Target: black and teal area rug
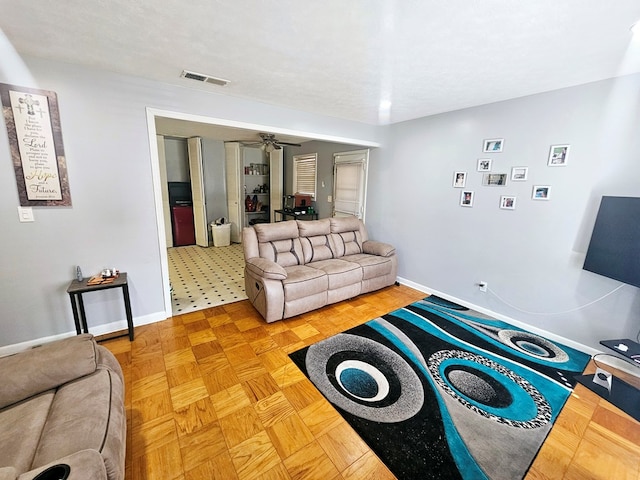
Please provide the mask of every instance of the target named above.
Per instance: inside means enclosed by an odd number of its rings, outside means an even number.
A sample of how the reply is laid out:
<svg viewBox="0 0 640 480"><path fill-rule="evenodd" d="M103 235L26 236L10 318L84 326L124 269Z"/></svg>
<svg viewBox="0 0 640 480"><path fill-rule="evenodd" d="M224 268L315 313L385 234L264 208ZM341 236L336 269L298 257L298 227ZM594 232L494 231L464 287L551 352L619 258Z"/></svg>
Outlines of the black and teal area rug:
<svg viewBox="0 0 640 480"><path fill-rule="evenodd" d="M290 357L399 479L519 479L523 478L575 385L573 376L582 372L590 357L586 354L434 296L425 299L293 353Z"/></svg>

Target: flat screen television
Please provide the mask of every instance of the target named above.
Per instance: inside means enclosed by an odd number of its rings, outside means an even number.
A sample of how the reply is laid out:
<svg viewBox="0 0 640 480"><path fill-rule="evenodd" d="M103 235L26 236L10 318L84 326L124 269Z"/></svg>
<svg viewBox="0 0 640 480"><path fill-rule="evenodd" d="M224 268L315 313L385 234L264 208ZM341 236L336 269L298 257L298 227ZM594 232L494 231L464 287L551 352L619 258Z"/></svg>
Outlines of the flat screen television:
<svg viewBox="0 0 640 480"><path fill-rule="evenodd" d="M584 263L583 269L635 286L640 288L640 198L632 197L604 196L603 195Z"/></svg>

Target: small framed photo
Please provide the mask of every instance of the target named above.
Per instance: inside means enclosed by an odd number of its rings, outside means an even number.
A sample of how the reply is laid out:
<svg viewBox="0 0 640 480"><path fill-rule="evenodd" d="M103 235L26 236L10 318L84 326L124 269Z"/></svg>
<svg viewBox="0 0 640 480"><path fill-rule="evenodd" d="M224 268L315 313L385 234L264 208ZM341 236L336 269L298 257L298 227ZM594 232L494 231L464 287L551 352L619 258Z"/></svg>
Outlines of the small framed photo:
<svg viewBox="0 0 640 480"><path fill-rule="evenodd" d="M477 164L477 171L482 172L487 172L491 171L492 160L490 159L478 159Z"/></svg>
<svg viewBox="0 0 640 480"><path fill-rule="evenodd" d="M511 181L526 181L528 177L528 167L513 167L511 171Z"/></svg>
<svg viewBox="0 0 640 480"><path fill-rule="evenodd" d="M507 173L488 173L483 175L483 179L482 184L485 186L506 186L507 180Z"/></svg>
<svg viewBox="0 0 640 480"><path fill-rule="evenodd" d="M551 187L547 185L533 185L532 198L534 200L549 200L551 191Z"/></svg>
<svg viewBox="0 0 640 480"><path fill-rule="evenodd" d="M472 207L473 203L474 196L474 192L472 191L462 191L461 194L460 201L460 205L464 207Z"/></svg>
<svg viewBox="0 0 640 480"><path fill-rule="evenodd" d="M502 209L513 210L515 209L516 201L516 197L514 196L501 196L500 203L500 208Z"/></svg>
<svg viewBox="0 0 640 480"><path fill-rule="evenodd" d="M463 172L457 171L458 172L454 172L453 185L454 188L464 188L466 183L466 180L467 172Z"/></svg>
<svg viewBox="0 0 640 480"><path fill-rule="evenodd" d="M548 161L548 166L554 167L561 166L566 166L567 164L570 146L571 145L554 145L550 147L550 151Z"/></svg>
<svg viewBox="0 0 640 480"><path fill-rule="evenodd" d="M483 145L483 152L488 153L493 153L502 152L503 149L504 139L485 139Z"/></svg>

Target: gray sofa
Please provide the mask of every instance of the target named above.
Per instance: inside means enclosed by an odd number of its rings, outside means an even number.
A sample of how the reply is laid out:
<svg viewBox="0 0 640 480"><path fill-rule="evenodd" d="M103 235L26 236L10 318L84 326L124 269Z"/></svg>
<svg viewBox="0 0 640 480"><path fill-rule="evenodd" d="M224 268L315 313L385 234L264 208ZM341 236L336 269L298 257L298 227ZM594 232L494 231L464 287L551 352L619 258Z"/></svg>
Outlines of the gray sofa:
<svg viewBox="0 0 640 480"><path fill-rule="evenodd" d="M116 358L104 347L97 345L91 334L85 334L50 343L0 359L0 480L29 480L53 465L66 464L70 466L69 480L124 480L124 471L126 434L126 417L124 405L124 387L122 370Z"/></svg>
<svg viewBox="0 0 640 480"><path fill-rule="evenodd" d="M268 224L258 224L243 229L243 246L245 261L245 285L248 298L267 322L284 319L391 285L396 282L397 260L394 247L385 243L369 240L363 222L354 216L310 221L293 220Z"/></svg>

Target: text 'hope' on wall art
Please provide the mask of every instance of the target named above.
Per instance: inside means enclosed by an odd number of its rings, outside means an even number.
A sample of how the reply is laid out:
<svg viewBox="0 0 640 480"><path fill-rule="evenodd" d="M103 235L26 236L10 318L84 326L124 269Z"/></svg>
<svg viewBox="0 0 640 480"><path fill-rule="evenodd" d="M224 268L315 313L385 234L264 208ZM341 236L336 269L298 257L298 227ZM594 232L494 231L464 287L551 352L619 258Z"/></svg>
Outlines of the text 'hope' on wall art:
<svg viewBox="0 0 640 480"><path fill-rule="evenodd" d="M71 201L57 99L55 92L16 86L0 83L0 95L2 103L4 120L6 124L21 206L71 206Z"/></svg>

